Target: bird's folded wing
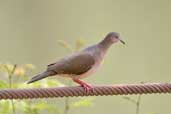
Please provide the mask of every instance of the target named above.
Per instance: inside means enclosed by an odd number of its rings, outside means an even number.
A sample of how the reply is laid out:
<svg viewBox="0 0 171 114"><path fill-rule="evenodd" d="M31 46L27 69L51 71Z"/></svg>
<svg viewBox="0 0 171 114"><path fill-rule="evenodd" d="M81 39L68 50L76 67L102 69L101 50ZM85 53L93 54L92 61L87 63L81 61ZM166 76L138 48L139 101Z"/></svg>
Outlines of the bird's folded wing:
<svg viewBox="0 0 171 114"><path fill-rule="evenodd" d="M58 74L67 74L76 75L80 75L86 72L91 69L94 64L95 64L95 60L94 59L90 54L86 53L82 53L75 55L67 57L67 58L62 59L55 63L48 65L48 66L47 70L49 71L53 71L57 73Z"/></svg>

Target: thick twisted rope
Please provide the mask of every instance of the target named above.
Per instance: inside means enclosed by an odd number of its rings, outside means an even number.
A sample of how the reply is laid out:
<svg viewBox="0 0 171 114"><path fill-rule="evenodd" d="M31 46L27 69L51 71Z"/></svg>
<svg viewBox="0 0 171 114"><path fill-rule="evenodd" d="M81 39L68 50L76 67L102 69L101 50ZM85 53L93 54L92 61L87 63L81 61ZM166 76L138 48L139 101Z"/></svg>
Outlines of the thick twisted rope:
<svg viewBox="0 0 171 114"><path fill-rule="evenodd" d="M94 96L113 95L119 95L138 94L143 94L162 93L171 93L171 84L167 83L162 84L160 83L152 83L150 84L130 84L120 85L102 86L95 86L93 87L93 91L88 92L88 93L81 87L66 87L48 88L44 88L26 89L8 89L0 90L0 100L5 99L26 99L39 98L43 98L62 97L72 97L77 96L75 97L82 96Z"/></svg>

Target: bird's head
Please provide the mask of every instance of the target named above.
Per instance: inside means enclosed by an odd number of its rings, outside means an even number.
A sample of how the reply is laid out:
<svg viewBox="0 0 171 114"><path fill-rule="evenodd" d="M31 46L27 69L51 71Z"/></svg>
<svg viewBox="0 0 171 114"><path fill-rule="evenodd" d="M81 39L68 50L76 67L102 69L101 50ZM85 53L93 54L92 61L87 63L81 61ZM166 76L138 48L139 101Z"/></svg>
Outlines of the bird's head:
<svg viewBox="0 0 171 114"><path fill-rule="evenodd" d="M122 40L121 39L119 33L115 32L111 32L107 34L105 38L106 41L110 43L115 43L119 41L123 44L124 44L126 43Z"/></svg>

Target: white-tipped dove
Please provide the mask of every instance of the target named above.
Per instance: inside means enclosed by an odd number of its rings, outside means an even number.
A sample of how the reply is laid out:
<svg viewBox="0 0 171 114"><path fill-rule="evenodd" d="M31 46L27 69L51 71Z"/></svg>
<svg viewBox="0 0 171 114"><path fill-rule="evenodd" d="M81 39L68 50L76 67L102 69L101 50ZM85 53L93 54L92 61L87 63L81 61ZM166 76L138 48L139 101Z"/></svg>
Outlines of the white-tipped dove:
<svg viewBox="0 0 171 114"><path fill-rule="evenodd" d="M48 65L46 71L43 72L35 76L29 81L27 83L29 84L47 77L56 75L61 76L69 77L75 82L79 84L87 91L91 90L92 89L91 85L88 84L79 79L81 79L90 75L95 72L100 65L109 47L113 44L119 41L124 44L126 43L120 39L120 35L118 33L114 32L111 32L106 35L106 36L102 41L94 45L88 47L79 52L77 52L69 56L65 57L54 63Z"/></svg>

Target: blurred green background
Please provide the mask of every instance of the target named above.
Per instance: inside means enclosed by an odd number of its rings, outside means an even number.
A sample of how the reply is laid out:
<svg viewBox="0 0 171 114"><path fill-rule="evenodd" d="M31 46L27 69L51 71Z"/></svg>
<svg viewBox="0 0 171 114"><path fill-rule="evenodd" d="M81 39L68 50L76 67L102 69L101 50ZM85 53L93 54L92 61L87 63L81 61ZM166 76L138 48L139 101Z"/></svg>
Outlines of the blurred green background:
<svg viewBox="0 0 171 114"><path fill-rule="evenodd" d="M0 0L0 63L14 63L21 64L30 63L36 65L36 70L30 73L30 77L35 74L45 69L46 65L59 59L69 54L69 51L68 51L59 45L58 40L63 40L74 46L75 41L78 39L84 39L86 46L99 42L109 32L114 31L119 32L126 43L126 45L116 44L111 47L107 55L104 63L100 70L95 74L85 79L84 80L92 84L115 84L130 83L151 82L170 82L171 78L171 50L170 52L171 46L170 44L171 40L171 1L169 0ZM86 108L71 109L69 113L80 114L85 114L89 113L100 114L108 113L127 114L135 114L135 108L133 104L125 100L120 96L111 96L109 97L96 97L93 106ZM171 95L143 95L141 105L141 114L167 114L171 112L170 108L171 102ZM56 102L62 102L62 99L56 99ZM65 83L62 78L58 78Z"/></svg>

